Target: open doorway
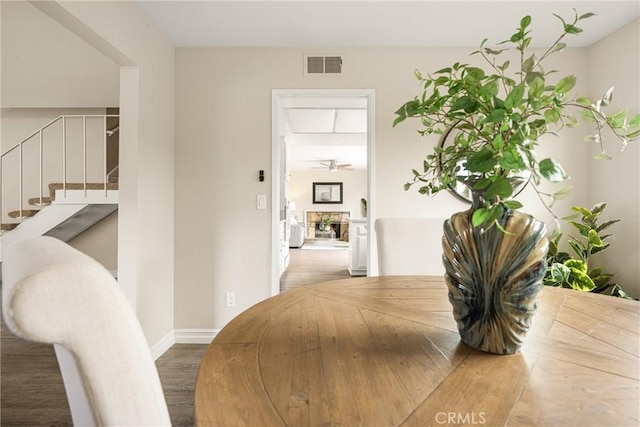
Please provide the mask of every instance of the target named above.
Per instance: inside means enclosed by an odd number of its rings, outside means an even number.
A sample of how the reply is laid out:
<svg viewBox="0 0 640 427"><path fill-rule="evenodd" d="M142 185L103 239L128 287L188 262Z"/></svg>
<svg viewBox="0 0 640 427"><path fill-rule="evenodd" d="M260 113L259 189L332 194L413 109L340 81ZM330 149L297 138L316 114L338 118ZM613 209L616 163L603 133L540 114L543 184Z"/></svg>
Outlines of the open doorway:
<svg viewBox="0 0 640 427"><path fill-rule="evenodd" d="M374 91L367 89L288 89L272 91L272 192L271 196L272 230L272 294L280 293L280 277L290 264L289 239L303 239L307 242L319 240L334 245L349 245L350 227L353 220L359 220L364 259L370 259L370 241L367 237L375 196L372 183L374 159L373 145ZM292 246L299 246L305 243L292 241ZM292 237L292 223L296 225L296 231ZM366 275L366 268L357 273Z"/></svg>

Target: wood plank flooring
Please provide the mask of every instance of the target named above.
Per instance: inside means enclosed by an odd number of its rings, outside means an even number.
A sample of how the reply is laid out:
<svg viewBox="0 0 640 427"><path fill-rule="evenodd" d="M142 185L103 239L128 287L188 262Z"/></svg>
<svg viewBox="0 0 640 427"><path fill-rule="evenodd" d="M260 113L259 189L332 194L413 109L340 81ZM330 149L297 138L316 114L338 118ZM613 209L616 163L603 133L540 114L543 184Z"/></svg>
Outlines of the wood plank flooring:
<svg viewBox="0 0 640 427"><path fill-rule="evenodd" d="M0 425L4 427L28 427L50 426L63 427L72 425L71 418L61 377L52 346L27 342L13 336L8 330L3 321L0 333ZM193 417L194 387L198 367L207 346L191 344L176 344L156 361L173 425L177 427L194 425ZM325 281L350 277L347 269L349 257L349 250L313 250L291 249L291 262L281 281L281 291L285 292L297 287Z"/></svg>
<svg viewBox="0 0 640 427"><path fill-rule="evenodd" d="M290 248L290 264L281 278L280 285L281 293L299 287L326 281L342 279L351 277L348 270L350 250L346 249L334 250L314 250L296 249Z"/></svg>
<svg viewBox="0 0 640 427"><path fill-rule="evenodd" d="M4 427L29 427L52 426L61 427L72 426L72 421L61 376L52 346L28 342L13 336L7 328L3 320L0 341L0 425ZM175 344L156 361L173 426L193 426L193 408L195 379L200 362L207 346L194 344Z"/></svg>

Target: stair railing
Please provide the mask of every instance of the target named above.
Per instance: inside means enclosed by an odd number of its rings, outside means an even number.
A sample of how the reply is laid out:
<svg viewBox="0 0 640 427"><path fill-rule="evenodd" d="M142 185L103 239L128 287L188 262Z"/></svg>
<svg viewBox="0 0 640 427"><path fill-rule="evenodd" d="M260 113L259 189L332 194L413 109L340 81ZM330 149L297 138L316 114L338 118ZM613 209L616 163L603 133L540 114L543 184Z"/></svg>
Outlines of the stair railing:
<svg viewBox="0 0 640 427"><path fill-rule="evenodd" d="M24 184L23 161L23 146L38 134L39 154L38 166L39 186L39 199L41 203L44 197L43 165L43 134L46 129L60 121L62 122L62 180L63 192L66 197L67 171L67 119L78 118L82 118L83 172L83 181L84 195L87 196L87 128L86 124L87 118L103 118L103 139L102 143L104 161L103 162L103 179L105 198L107 195L107 183L109 176L113 171L107 173L107 137L112 135L119 130L119 125L111 129L107 129L107 119L112 118L119 117L119 115L109 114L104 115L60 115L29 135L0 155L0 224L3 220L4 214L3 205L4 201L2 196L3 182L3 164L6 157L17 149L18 155L18 193L19 201L18 205L19 215L22 219L24 208L24 199L23 190Z"/></svg>

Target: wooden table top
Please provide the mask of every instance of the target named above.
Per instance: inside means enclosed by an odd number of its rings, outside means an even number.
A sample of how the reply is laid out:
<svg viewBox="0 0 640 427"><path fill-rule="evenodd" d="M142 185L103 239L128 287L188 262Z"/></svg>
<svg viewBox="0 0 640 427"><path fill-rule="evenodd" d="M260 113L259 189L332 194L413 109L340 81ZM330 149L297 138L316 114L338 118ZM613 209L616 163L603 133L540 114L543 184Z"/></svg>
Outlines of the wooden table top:
<svg viewBox="0 0 640 427"><path fill-rule="evenodd" d="M545 286L540 296L539 307L521 354L495 355L474 350L460 341L442 277L357 277L307 287L278 295L252 307L231 321L217 336L207 350L198 374L195 392L195 417L198 426L437 426L448 425L529 426L638 426L640 422L639 302Z"/></svg>

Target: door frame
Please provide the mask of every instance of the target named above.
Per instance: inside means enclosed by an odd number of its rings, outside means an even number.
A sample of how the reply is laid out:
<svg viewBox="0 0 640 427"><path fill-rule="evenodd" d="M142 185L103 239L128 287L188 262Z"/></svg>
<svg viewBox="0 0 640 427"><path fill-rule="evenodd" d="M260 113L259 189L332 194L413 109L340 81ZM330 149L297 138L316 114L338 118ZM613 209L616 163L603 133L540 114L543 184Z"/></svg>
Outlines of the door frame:
<svg viewBox="0 0 640 427"><path fill-rule="evenodd" d="M375 89L272 89L272 129L271 196L271 296L280 294L279 256L280 188L280 182L285 172L281 161L282 157L280 135L282 99L290 97L337 97L346 98L351 97L366 98L367 102L367 248L367 256L368 274L370 273L372 264L372 225L375 219L376 196L375 191Z"/></svg>

